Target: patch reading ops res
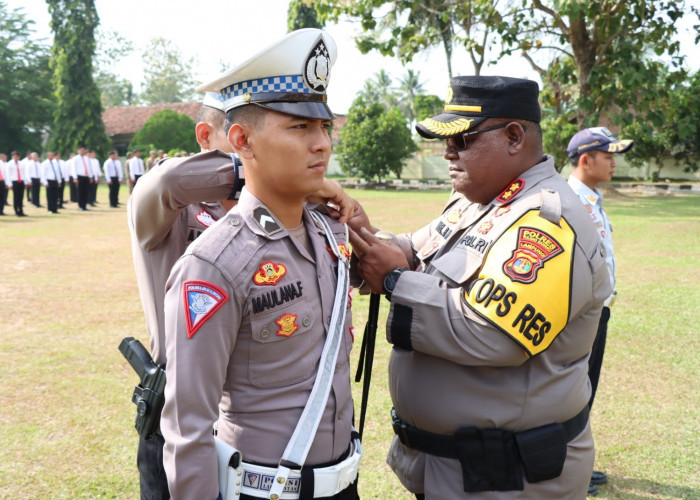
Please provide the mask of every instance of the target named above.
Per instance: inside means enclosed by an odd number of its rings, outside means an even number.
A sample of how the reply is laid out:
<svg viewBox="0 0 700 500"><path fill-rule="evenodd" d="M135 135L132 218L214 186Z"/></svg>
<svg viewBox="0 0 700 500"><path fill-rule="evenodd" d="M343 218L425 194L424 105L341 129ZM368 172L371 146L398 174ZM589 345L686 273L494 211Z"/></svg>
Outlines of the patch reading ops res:
<svg viewBox="0 0 700 500"><path fill-rule="evenodd" d="M214 314L229 298L227 294L220 288L210 283L202 281L187 281L183 283L184 307L188 338L192 338L201 326L214 315Z"/></svg>

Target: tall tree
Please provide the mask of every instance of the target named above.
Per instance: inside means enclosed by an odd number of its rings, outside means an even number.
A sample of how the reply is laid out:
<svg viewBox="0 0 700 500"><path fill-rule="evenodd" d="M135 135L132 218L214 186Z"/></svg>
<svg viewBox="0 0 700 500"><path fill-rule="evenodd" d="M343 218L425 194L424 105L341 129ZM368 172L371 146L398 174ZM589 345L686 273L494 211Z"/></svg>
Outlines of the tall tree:
<svg viewBox="0 0 700 500"><path fill-rule="evenodd" d="M398 91L399 91L399 108L402 113L408 122L411 123L416 119L416 98L423 93L423 85L420 81L420 72L415 72L411 69L408 69L404 77L400 79Z"/></svg>
<svg viewBox="0 0 700 500"><path fill-rule="evenodd" d="M114 70L116 63L133 52L133 43L115 31L108 31L98 30L97 43L96 49L94 78L100 90L102 103L104 108L133 105L137 102L137 96L134 91L132 83L116 74Z"/></svg>
<svg viewBox="0 0 700 500"><path fill-rule="evenodd" d="M192 77L192 69L193 63L192 59L186 59L172 41L158 37L151 40L143 55L143 60L145 68L143 89L141 95L141 99L149 104L180 102L192 99L194 92L194 81Z"/></svg>
<svg viewBox="0 0 700 500"><path fill-rule="evenodd" d="M304 28L323 28L323 23L319 21L317 13L312 1L313 0L291 0L288 7L287 20L287 26L288 32Z"/></svg>
<svg viewBox="0 0 700 500"><path fill-rule="evenodd" d="M385 106L378 102L368 102L361 96L355 99L348 112L346 125L339 131L339 143L336 149L341 168L347 175L358 176L364 179L374 179L379 180L390 174L400 177L404 162L410 155L418 149L411 137L411 132L399 110L395 107L388 110Z"/></svg>
<svg viewBox="0 0 700 500"><path fill-rule="evenodd" d="M0 151L7 153L14 148L19 151L32 150L41 151L41 135L50 129L54 101L49 64L49 47L37 41L32 27L33 21L28 20L25 14L19 9L10 10L4 2L0 2Z"/></svg>
<svg viewBox="0 0 700 500"><path fill-rule="evenodd" d="M82 145L95 149L100 156L105 156L111 145L105 133L105 127L101 117L102 111L99 91L93 78L93 59L95 51L95 33L99 20L93 0L46 0L51 14L51 27L54 34L51 63L54 73L53 79L56 101L50 149L66 154Z"/></svg>

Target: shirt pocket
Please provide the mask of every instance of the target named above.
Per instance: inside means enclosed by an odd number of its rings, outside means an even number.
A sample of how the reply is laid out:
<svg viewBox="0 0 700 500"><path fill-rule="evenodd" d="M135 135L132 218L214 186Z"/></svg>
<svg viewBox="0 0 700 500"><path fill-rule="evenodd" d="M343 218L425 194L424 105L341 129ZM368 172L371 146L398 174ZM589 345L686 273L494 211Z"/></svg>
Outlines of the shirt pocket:
<svg viewBox="0 0 700 500"><path fill-rule="evenodd" d="M300 298L251 317L251 338L248 362L249 367L248 374L249 382L254 386L264 388L284 387L306 380L313 376L321 354L325 337L325 329L313 314L313 310L305 297Z"/></svg>

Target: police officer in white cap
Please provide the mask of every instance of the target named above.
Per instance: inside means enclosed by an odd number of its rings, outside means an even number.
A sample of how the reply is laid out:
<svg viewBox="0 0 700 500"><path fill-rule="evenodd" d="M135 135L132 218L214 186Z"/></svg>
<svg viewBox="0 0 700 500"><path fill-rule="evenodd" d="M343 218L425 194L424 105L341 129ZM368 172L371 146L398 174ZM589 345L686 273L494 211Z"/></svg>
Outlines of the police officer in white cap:
<svg viewBox="0 0 700 500"><path fill-rule="evenodd" d="M333 116L326 103L326 90L337 46L327 33L312 28L293 32L200 90L221 90L227 113L228 141L244 163L246 183L237 205L192 244L174 266L166 287L165 307L166 399L160 426L165 440L164 465L173 499L258 498L357 498L356 479L361 451L352 426L353 405L349 377L349 355L352 344L352 327L348 296L348 251L346 226L330 216L326 206L306 204L306 197L322 188L331 150L329 129ZM228 473L236 480L227 482L226 463L220 473L216 451L223 445L237 448L242 457ZM211 431L215 421L219 432L216 441Z"/></svg>

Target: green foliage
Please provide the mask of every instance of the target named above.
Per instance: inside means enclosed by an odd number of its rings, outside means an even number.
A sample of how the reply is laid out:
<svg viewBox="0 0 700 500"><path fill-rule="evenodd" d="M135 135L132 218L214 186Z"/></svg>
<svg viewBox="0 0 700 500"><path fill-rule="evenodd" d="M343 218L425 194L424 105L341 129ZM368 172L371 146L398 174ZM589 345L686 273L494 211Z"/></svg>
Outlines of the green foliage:
<svg viewBox="0 0 700 500"><path fill-rule="evenodd" d="M194 82L192 78L192 71L193 60L184 58L178 48L169 40L159 37L151 40L143 55L143 60L145 69L143 89L141 99L148 104L181 102L191 99L194 93Z"/></svg>
<svg viewBox="0 0 700 500"><path fill-rule="evenodd" d="M129 145L130 150L139 149L145 151L162 149L167 151L171 150L180 151L199 151L199 147L194 136L195 123L192 119L185 115L180 114L172 110L166 109L153 114L135 135Z"/></svg>
<svg viewBox="0 0 700 500"><path fill-rule="evenodd" d="M414 103L416 121L421 121L429 117L435 116L444 110L444 99L434 95L416 95Z"/></svg>
<svg viewBox="0 0 700 500"><path fill-rule="evenodd" d="M360 22L365 33L355 40L363 53L372 50L407 61L429 48L442 45L449 63L454 45L460 45L469 53L477 75L484 63L497 61L503 55L522 55L541 77L543 84L542 105L546 122L561 129L546 132L545 142L558 154L569 140L565 136L573 123L577 129L598 125L602 118L608 118L616 125L637 133L653 131L652 135L665 134L666 140L654 139L648 148L638 148L637 153L651 155L640 160L657 158L663 155L681 156L692 150L683 140L698 129L691 116L679 114L682 126L677 137L671 137L666 130L671 109L678 100L672 94L690 85L675 36L679 20L684 14L700 19L700 10L685 0L602 0L594 3L577 0L547 0L494 2L490 0L455 1L451 0L370 0L359 2L339 0L318 0L316 5L321 19L338 20L342 14Z"/></svg>
<svg viewBox="0 0 700 500"><path fill-rule="evenodd" d="M359 177L363 179L381 179L391 173L399 178L405 160L418 149L411 137L411 133L403 117L397 108L388 109L378 102L368 102L359 96L353 103L348 113L346 125L339 131L339 143L337 150L340 166L347 175Z"/></svg>
<svg viewBox="0 0 700 500"><path fill-rule="evenodd" d="M114 73L115 64L121 59L133 52L133 43L114 31L99 32L96 50L94 77L100 91L103 108L134 105L137 101L137 97L133 89L133 85L129 80L125 79Z"/></svg>
<svg viewBox="0 0 700 500"><path fill-rule="evenodd" d="M49 47L37 41L32 26L34 22L27 19L25 14L19 9L10 10L4 2L0 2L0 151L7 153L13 149L20 151L30 150L41 151L41 134L49 130L54 102L51 84L51 75L49 67Z"/></svg>
<svg viewBox="0 0 700 500"><path fill-rule="evenodd" d="M289 32L304 28L323 28L324 24L319 21L317 13L313 5L312 0L291 0L289 4L287 18L287 28Z"/></svg>
<svg viewBox="0 0 700 500"><path fill-rule="evenodd" d="M93 78L93 59L95 51L95 39L94 34L99 21L93 0L47 0L51 17L51 25L54 35L51 64L54 72L53 80L55 97L57 102L49 148L60 152L65 155L83 145L96 150L98 157L105 157L112 145L105 133L105 128L101 117L102 111L99 91Z"/></svg>

